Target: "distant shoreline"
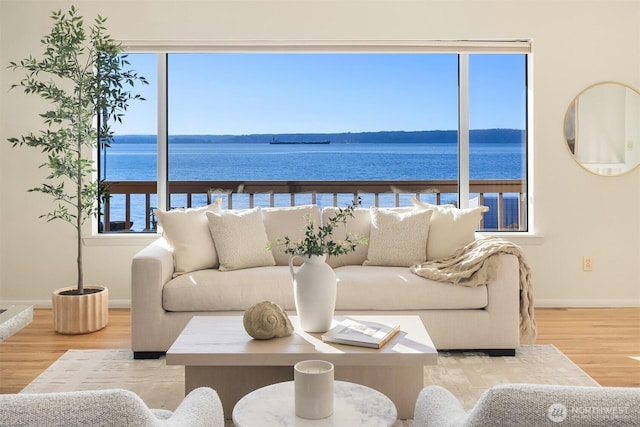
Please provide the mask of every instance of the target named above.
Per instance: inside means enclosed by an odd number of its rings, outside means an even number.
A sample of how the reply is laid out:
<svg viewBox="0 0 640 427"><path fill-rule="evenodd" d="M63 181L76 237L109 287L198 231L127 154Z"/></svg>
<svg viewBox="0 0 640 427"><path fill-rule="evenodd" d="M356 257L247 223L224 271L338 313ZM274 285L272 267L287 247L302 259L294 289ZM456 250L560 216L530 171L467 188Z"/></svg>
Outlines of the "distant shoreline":
<svg viewBox="0 0 640 427"><path fill-rule="evenodd" d="M171 144L192 143L238 143L265 144L266 142L285 145L328 144L332 144L393 143L414 144L445 143L458 144L458 132L454 130L434 130L430 131L399 131L324 133L293 133L271 134L225 135L169 135ZM525 130L517 129L479 129L470 131L470 143L509 143L522 144L526 139ZM157 135L114 135L114 143L156 143Z"/></svg>

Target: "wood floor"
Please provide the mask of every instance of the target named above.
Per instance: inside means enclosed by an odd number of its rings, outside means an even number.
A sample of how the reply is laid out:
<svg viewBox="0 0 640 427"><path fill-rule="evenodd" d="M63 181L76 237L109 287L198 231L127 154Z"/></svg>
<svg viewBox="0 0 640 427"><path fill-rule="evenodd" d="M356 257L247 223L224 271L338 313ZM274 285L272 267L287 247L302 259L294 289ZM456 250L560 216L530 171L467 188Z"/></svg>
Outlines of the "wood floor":
<svg viewBox="0 0 640 427"><path fill-rule="evenodd" d="M640 387L640 308L615 309L611 308L597 308L593 309L536 309L535 315L538 327L538 344L553 344L602 386L617 386Z"/></svg>
<svg viewBox="0 0 640 427"><path fill-rule="evenodd" d="M537 309L535 314L538 326L538 344L553 344L603 386L627 386L640 387L640 308L577 309ZM51 310L37 309L34 313L34 321L29 326L0 344L0 393L17 393L69 349L130 348L130 313L128 309L111 309L109 324L106 328L93 334L81 335L61 335L53 332Z"/></svg>

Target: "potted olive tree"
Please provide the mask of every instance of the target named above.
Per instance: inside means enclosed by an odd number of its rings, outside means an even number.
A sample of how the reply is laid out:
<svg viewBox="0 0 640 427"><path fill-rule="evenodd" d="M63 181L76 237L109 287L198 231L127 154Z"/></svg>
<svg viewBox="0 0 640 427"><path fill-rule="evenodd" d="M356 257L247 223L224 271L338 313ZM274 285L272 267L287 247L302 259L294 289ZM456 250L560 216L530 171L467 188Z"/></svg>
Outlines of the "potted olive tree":
<svg viewBox="0 0 640 427"><path fill-rule="evenodd" d="M52 297L54 328L57 332L74 334L93 332L103 328L108 322L108 288L100 286L85 286L83 266L83 234L85 221L99 214L98 197L104 194L96 175L92 152L100 144L109 144L113 137L109 121L120 122L131 100L142 100L142 96L129 92L138 83L147 84L146 79L130 69L130 64L120 45L105 30L106 19L98 15L90 25L86 25L73 5L68 12L54 11L51 16L53 23L51 31L41 39L44 51L39 59L31 56L18 62L11 62L9 68L27 73L23 79L11 88L22 88L24 93L37 95L48 102L48 110L40 114L44 122L42 129L8 140L15 147L32 147L44 153L46 160L39 166L49 171L44 183L27 191L45 193L54 199L54 208L40 217L48 221L61 220L72 225L76 230L77 248L77 285L54 291Z"/></svg>

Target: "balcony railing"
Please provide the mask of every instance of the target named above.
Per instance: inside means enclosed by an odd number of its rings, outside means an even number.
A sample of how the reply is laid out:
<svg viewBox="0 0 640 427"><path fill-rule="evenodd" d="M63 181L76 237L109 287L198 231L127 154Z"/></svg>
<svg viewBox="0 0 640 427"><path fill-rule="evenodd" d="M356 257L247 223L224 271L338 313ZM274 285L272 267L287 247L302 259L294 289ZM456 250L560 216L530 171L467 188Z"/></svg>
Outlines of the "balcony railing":
<svg viewBox="0 0 640 427"><path fill-rule="evenodd" d="M323 206L340 206L360 197L365 207L372 206L386 207L410 206L410 199L414 197L433 204L449 203L457 197L458 185L457 180L425 180L421 181L173 181L168 183L168 194L171 207L192 207L210 203L214 198L224 197L227 209L250 208L256 206L268 207L279 206L293 206L312 203ZM480 230L526 230L527 219L526 204L526 182L522 180L471 180L469 191L477 205L487 205L491 208L480 225ZM104 202L103 232L132 231L132 219L142 220L145 229L139 231L155 231L156 224L153 212L157 202L157 183L153 181L128 181L124 182L106 181L110 197Z"/></svg>

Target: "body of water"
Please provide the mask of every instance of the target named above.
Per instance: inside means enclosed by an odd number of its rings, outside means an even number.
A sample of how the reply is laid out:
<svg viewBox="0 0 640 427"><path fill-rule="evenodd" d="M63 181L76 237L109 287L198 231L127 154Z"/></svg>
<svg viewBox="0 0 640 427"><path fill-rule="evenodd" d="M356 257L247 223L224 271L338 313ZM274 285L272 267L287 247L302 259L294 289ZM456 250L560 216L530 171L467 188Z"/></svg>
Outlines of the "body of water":
<svg viewBox="0 0 640 427"><path fill-rule="evenodd" d="M277 144L246 142L205 142L193 137L186 141L169 144L169 180L244 180L249 181L278 180L453 180L458 178L458 148L455 142L400 143L396 142L309 144ZM149 137L136 138L129 136L123 141L116 139L101 157L101 177L110 181L155 181L157 176L157 149L155 143L149 143ZM470 143L470 179L524 179L525 156L523 144L518 141L502 141ZM132 199L132 216L135 230L140 230L144 225L144 199ZM124 200L114 196L111 202L111 220L124 219ZM187 202L179 197L171 200L172 206L182 206ZM486 223L491 222L495 212L486 216ZM489 199L484 202L491 207L496 202ZM455 195L451 195L451 200L455 200Z"/></svg>

